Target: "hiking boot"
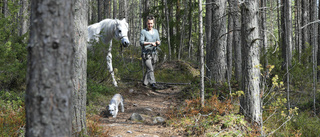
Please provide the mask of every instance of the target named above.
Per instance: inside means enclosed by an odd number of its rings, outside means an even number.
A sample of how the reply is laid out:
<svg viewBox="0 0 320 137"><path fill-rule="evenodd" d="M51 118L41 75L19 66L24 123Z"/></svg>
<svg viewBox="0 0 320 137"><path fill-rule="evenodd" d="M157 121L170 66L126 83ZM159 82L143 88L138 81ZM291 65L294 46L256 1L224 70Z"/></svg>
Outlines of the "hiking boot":
<svg viewBox="0 0 320 137"><path fill-rule="evenodd" d="M157 89L157 87L155 83L151 84L152 89Z"/></svg>

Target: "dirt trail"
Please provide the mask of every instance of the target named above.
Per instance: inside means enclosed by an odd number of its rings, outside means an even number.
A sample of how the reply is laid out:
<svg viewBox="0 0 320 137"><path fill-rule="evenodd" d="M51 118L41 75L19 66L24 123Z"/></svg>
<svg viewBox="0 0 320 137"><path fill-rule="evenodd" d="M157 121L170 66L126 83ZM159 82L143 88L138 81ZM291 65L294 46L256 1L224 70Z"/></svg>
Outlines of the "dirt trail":
<svg viewBox="0 0 320 137"><path fill-rule="evenodd" d="M121 93L124 98L124 103L125 109L124 113L119 112L117 118L109 117L105 117L100 119L101 123L100 124L104 129L104 131L108 131L110 136L117 137L171 137L169 136L175 137L184 135L180 131L164 124L159 123L155 124L153 122L153 118L158 117L162 117L166 120L166 116L165 114L170 107L171 106L175 106L180 100L176 98L179 94L183 87L181 86L172 86L164 89L158 90L153 90L150 88L142 86L140 82L131 88L126 89ZM144 121L136 121L128 120L133 113L137 113L141 115L144 119Z"/></svg>

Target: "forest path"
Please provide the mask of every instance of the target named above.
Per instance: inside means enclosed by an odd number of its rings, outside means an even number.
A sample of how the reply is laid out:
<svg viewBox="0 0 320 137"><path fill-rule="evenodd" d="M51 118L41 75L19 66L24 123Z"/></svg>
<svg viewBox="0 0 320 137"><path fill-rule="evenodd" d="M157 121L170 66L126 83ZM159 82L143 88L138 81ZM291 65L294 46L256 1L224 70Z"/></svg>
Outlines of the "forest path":
<svg viewBox="0 0 320 137"><path fill-rule="evenodd" d="M104 131L108 132L109 135L113 137L168 137L172 136L173 137L182 136L183 134L181 131L165 124L159 123L154 124L154 117L161 117L167 120L166 113L167 111L178 103L182 103L178 96L183 88L183 86L169 86L164 89L158 90L152 90L151 88L142 86L139 82L131 87L124 90L121 94L124 99L124 104L125 112L119 112L116 118L110 117L104 117L100 118L100 126L102 126ZM137 121L129 120L133 113L137 113L141 115L144 119L143 121ZM106 112L105 107L102 111Z"/></svg>

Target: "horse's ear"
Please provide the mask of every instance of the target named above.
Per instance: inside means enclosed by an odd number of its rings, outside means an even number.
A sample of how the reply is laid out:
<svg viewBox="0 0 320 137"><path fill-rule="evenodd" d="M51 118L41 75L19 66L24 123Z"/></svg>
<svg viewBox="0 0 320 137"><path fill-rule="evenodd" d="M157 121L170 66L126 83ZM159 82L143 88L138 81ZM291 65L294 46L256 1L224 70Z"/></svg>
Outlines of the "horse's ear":
<svg viewBox="0 0 320 137"><path fill-rule="evenodd" d="M122 21L126 22L126 18L123 18Z"/></svg>
<svg viewBox="0 0 320 137"><path fill-rule="evenodd" d="M120 21L117 19L115 19L117 26L120 24Z"/></svg>

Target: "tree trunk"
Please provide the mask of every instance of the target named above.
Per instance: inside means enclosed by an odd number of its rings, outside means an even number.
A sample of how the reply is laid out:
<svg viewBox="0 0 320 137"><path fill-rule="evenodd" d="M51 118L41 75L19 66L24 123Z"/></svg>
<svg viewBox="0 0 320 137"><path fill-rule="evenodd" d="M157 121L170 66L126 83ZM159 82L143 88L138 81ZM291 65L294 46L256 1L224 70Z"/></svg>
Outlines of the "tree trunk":
<svg viewBox="0 0 320 137"><path fill-rule="evenodd" d="M99 23L102 19L102 9L101 8L102 2L101 1L103 0L97 0L97 4L98 14L98 21Z"/></svg>
<svg viewBox="0 0 320 137"><path fill-rule="evenodd" d="M303 26L309 23L309 2L304 0L301 0L302 4L301 2L302 6L302 24L301 22L302 26ZM302 29L302 52L304 52L306 48L306 44L311 42L309 42L309 38L308 27L306 27ZM305 63L307 62L302 62Z"/></svg>
<svg viewBox="0 0 320 137"><path fill-rule="evenodd" d="M121 19L123 18L123 0L118 0L119 4L118 7L119 5L119 14L118 18Z"/></svg>
<svg viewBox="0 0 320 137"><path fill-rule="evenodd" d="M209 66L210 72L209 76L211 76L213 81L219 84L226 82L226 73L227 69L226 58L226 19L225 14L226 16L226 0L216 0L218 1L213 1L213 10L212 15L213 13L212 20L212 36L211 34L212 41L211 50L206 52L213 55L209 59Z"/></svg>
<svg viewBox="0 0 320 137"><path fill-rule="evenodd" d="M318 42L318 23L313 23L311 27L312 32L311 33L311 44L313 48L312 51L313 51L312 55L313 71L313 105L314 113L315 117L317 115L316 110L316 100L317 82L317 60ZM317 0L312 0L311 3L311 22L313 22L317 20L317 13L318 5Z"/></svg>
<svg viewBox="0 0 320 137"><path fill-rule="evenodd" d="M147 24L147 17L149 14L149 9L150 3L149 5L149 0L144 0L144 2L143 7L144 5L143 10L143 15L146 15L144 16L143 17L143 27L146 27L147 26L146 22Z"/></svg>
<svg viewBox="0 0 320 137"><path fill-rule="evenodd" d="M245 94L240 100L241 112L249 119L253 122L259 125L261 124L261 115L262 117L261 109L260 86L259 87L260 82L259 55L260 52L259 31L258 14L257 16L258 8L258 4L257 0L245 0L244 5L241 6L242 20L241 19L242 25L241 31L242 41L241 39L242 45L243 65L242 69L243 73L242 88Z"/></svg>
<svg viewBox="0 0 320 137"><path fill-rule="evenodd" d="M240 10L240 6L238 0L230 0L230 2L233 20L233 40L232 45L233 43L234 54L235 62L234 60L235 68L235 77L238 82L240 82L242 77L242 64L241 47L241 41L240 32L239 30L241 29L240 18L241 20Z"/></svg>
<svg viewBox="0 0 320 137"><path fill-rule="evenodd" d="M29 7L28 0L21 0L20 19L21 26L20 31L20 36L21 36L26 33L27 33L28 29L28 19L29 21L28 14L29 16L28 11L29 13L28 9Z"/></svg>
<svg viewBox="0 0 320 137"><path fill-rule="evenodd" d="M179 43L180 39L180 36L181 32L180 34L181 29L180 26L181 28L180 23L181 21L180 8L181 7L180 0L176 0L177 4L176 2L176 14L175 18L176 16L176 21L175 25L176 29L176 38L175 36L176 45L174 51L176 51L177 55L176 56L179 60L179 53L180 55L179 51L179 49L180 43L179 45L180 41Z"/></svg>
<svg viewBox="0 0 320 137"><path fill-rule="evenodd" d="M206 62L207 66L210 66L210 61L212 58L212 54L210 52L211 50L212 40L211 36L212 32L212 13L213 9L211 8L213 8L212 4L208 4L213 2L211 1L213 0L206 0L207 5L206 6L206 17L205 15L206 23L205 28L206 38L205 36L206 40ZM212 70L208 69L207 70L206 76L210 78L211 80L211 71Z"/></svg>
<svg viewBox="0 0 320 137"><path fill-rule="evenodd" d="M168 8L167 6L168 10L168 17L169 21L168 19L169 22L168 21L169 26L167 27L169 27L170 39L170 48L171 46L170 53L171 51L170 56L170 60L175 58L176 51L175 50L176 43L174 41L174 25L169 23L171 22L173 22L174 18L173 20L173 7L172 3L169 3Z"/></svg>
<svg viewBox="0 0 320 137"><path fill-rule="evenodd" d="M296 24L295 39L296 51L298 55L298 61L301 63L302 46L301 37L302 35L301 34L302 32L300 28L301 26L301 16L302 18L301 9L301 0L297 0L295 1L296 9L295 17L296 21L295 19Z"/></svg>
<svg viewBox="0 0 320 137"><path fill-rule="evenodd" d="M97 12L97 7L95 5L97 0L92 0L92 4L91 9L92 7L91 16L91 21L92 23L96 23L97 21L97 16L96 18Z"/></svg>
<svg viewBox="0 0 320 137"><path fill-rule="evenodd" d="M200 13L199 18L199 34L200 42L199 40L200 52L200 82L201 86L200 84L201 89L200 93L201 101L201 106L203 107L205 106L204 97L204 54L203 47L204 49L203 38L203 28L202 23L203 25L202 16L202 0L199 0L199 15Z"/></svg>
<svg viewBox="0 0 320 137"><path fill-rule="evenodd" d="M165 0L165 10L166 8L165 12L166 11L165 13L166 15L165 14L166 18L167 25L166 23L167 27L167 34L168 44L169 56L169 60L171 60L172 53L171 49L171 45L170 42L171 44L170 39L170 29L169 25L170 27L169 21L170 23L169 18L169 14L167 0Z"/></svg>
<svg viewBox="0 0 320 137"><path fill-rule="evenodd" d="M75 57L73 57L74 68L73 85L73 121L72 119L73 134L76 136L85 135L87 134L86 125L86 108L87 78L87 39L88 33L87 29L88 23L87 25L88 20L86 14L88 10L86 5L88 5L88 1L86 0L76 0L74 4L75 8L74 15L74 41Z"/></svg>
<svg viewBox="0 0 320 137"><path fill-rule="evenodd" d="M292 26L291 9L291 1L285 0L283 0L282 3L282 21L284 22L281 22L282 30L282 48L283 46L282 55L283 59L285 60L283 64L285 65L288 64L290 68L292 60Z"/></svg>
<svg viewBox="0 0 320 137"><path fill-rule="evenodd" d="M92 0L88 0L88 13L87 14L88 18L87 16L88 20L88 24L90 24L92 22L91 15L92 9L92 5L91 7Z"/></svg>
<svg viewBox="0 0 320 137"><path fill-rule="evenodd" d="M8 1L7 0L3 0L3 4L2 7L3 5L2 9L2 13L6 19L7 15L8 3Z"/></svg>
<svg viewBox="0 0 320 137"><path fill-rule="evenodd" d="M117 19L118 18L117 15L117 8L118 2L117 1L119 0L113 0L113 19Z"/></svg>
<svg viewBox="0 0 320 137"><path fill-rule="evenodd" d="M124 4L123 5L122 11L123 9L123 17L127 19L128 19L128 15L127 11L128 7L127 9L128 4L127 6L127 0L123 0Z"/></svg>
<svg viewBox="0 0 320 137"><path fill-rule="evenodd" d="M58 0L31 0L31 22L29 43L27 48L28 52L27 78L26 101L25 100L26 108L26 136L35 137L71 136L72 132L72 93L73 87L72 83L74 50L73 43L73 31L74 27L73 22L73 5L72 1Z"/></svg>
<svg viewBox="0 0 320 137"><path fill-rule="evenodd" d="M287 110L289 110L290 106L289 93L290 89L289 88L290 80L289 76L290 76L288 71L291 66L292 58L292 28L291 9L291 1L283 0L282 3L283 4L282 11L282 21L283 21L281 25L282 27L282 49L282 56L284 60L284 63L283 63L286 69L287 73L286 77L287 89Z"/></svg>
<svg viewBox="0 0 320 137"><path fill-rule="evenodd" d="M262 42L263 52L261 52L265 55L263 56L267 56L268 43L266 42L268 42L267 35L266 30L267 32L266 24L267 20L266 15L266 11L267 7L266 0L261 0L261 10L262 8L261 15L261 36L263 40ZM265 61L264 62L263 67L266 68L268 64L268 59L269 58L265 57Z"/></svg>
<svg viewBox="0 0 320 137"><path fill-rule="evenodd" d="M189 59L191 59L193 51L192 53L193 46L192 41L192 26L193 18L192 11L193 13L192 6L192 0L189 0L189 31L188 46L189 47L188 50L189 48L188 53Z"/></svg>
<svg viewBox="0 0 320 137"><path fill-rule="evenodd" d="M227 62L227 75L228 83L229 83L232 76L232 72L233 62L232 57L233 59L233 44L232 46L233 39L232 41L233 37L233 32L236 30L232 27L234 27L233 22L234 24L230 11L227 12L229 12L228 17L227 36L227 44L226 48ZM231 7L230 8L231 10Z"/></svg>

